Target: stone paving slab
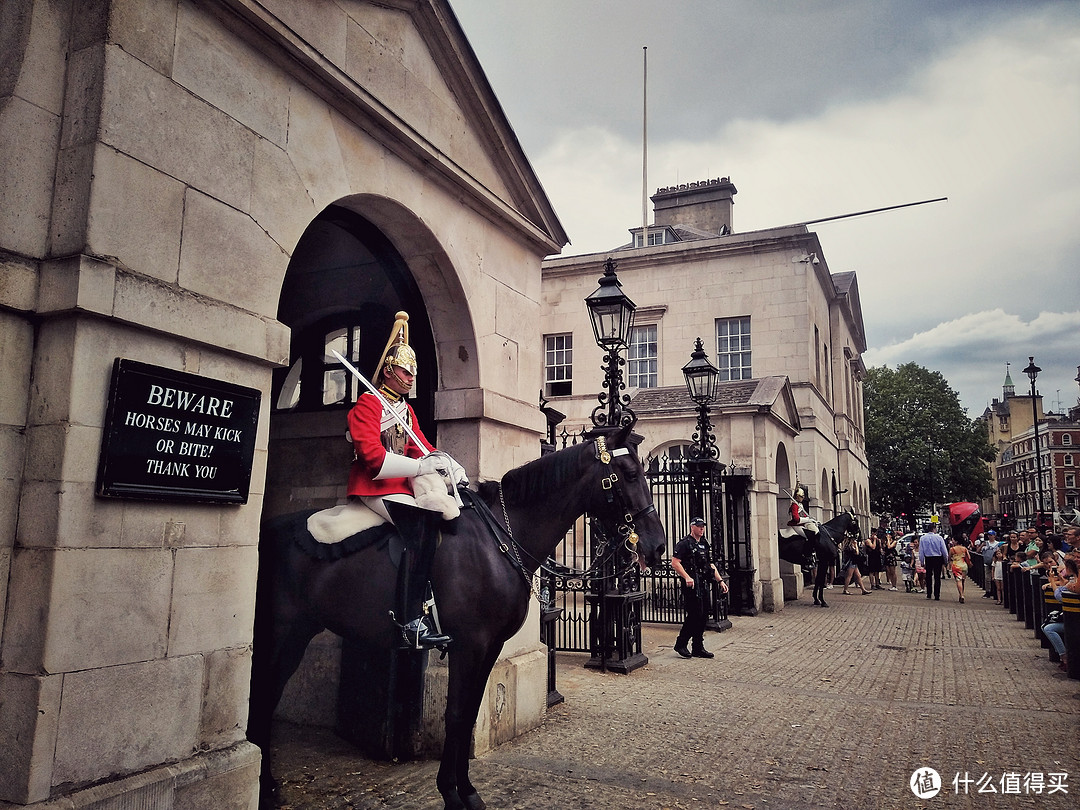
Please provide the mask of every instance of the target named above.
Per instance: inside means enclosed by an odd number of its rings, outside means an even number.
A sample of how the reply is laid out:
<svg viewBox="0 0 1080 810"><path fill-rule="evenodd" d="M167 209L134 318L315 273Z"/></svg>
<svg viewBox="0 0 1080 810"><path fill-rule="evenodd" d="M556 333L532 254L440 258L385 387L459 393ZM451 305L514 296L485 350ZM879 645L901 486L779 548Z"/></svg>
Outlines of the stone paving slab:
<svg viewBox="0 0 1080 810"><path fill-rule="evenodd" d="M970 587L967 604L958 605L951 581L938 602L921 595L883 591L864 596L827 592L831 607L823 610L803 601L788 604L781 613L734 618L731 630L705 635L715 659L682 659L671 650L678 627L647 624L642 634L649 665L626 676L585 670L583 654L559 654L558 687L567 700L549 711L542 727L473 761L472 778L491 810L538 808L701 808L830 810L834 808L1075 808L1080 806L1080 681L1068 680L1021 622ZM364 760L329 731L280 724L275 749L287 808L408 808L440 810L443 804L434 787L437 762L383 763ZM908 786L914 770L930 766L940 773L945 786L936 797L920 800Z"/></svg>

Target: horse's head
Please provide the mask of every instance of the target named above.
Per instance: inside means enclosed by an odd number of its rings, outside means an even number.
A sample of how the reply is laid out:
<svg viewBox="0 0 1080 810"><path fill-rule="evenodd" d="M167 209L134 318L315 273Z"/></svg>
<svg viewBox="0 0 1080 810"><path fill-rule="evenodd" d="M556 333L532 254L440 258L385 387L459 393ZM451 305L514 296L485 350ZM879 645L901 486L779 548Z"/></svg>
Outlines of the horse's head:
<svg viewBox="0 0 1080 810"><path fill-rule="evenodd" d="M853 508L849 506L845 508L843 513L848 519L848 525L846 529L847 533L852 534L861 539L861 528Z"/></svg>
<svg viewBox="0 0 1080 810"><path fill-rule="evenodd" d="M646 474L638 456L636 444L631 438L632 425L627 425L617 432L603 437L598 437L594 442L596 462L601 466L597 483L601 506L597 513L616 523L628 549L636 554L636 560L642 569L658 564L667 546L666 534L655 508Z"/></svg>

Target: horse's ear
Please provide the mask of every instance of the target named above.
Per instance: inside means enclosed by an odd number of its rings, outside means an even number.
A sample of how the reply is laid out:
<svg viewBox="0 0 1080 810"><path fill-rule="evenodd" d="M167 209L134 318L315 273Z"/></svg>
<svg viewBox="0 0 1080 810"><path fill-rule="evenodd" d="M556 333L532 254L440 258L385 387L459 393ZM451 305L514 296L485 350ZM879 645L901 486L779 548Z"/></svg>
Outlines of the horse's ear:
<svg viewBox="0 0 1080 810"><path fill-rule="evenodd" d="M629 446L636 443L633 440L633 429L634 425L631 423L623 425L618 432L613 435L610 442L619 446Z"/></svg>

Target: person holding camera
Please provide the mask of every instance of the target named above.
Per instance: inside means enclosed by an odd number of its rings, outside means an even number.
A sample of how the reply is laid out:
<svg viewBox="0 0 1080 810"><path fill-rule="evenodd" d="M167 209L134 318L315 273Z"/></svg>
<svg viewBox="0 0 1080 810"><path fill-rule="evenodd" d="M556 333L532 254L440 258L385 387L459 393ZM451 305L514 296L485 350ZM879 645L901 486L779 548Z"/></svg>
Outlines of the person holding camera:
<svg viewBox="0 0 1080 810"><path fill-rule="evenodd" d="M728 587L711 558L708 542L704 539L705 519L698 517L691 521L690 532L676 544L672 557L672 567L683 581L682 590L686 615L674 647L675 652L684 658L696 657L712 659L715 655L704 648L703 635L706 623L706 611L708 604L708 576L720 583L722 592L727 594ZM687 648L688 643L692 643L692 650Z"/></svg>
<svg viewBox="0 0 1080 810"><path fill-rule="evenodd" d="M1047 568L1049 583L1046 587L1052 589L1056 599L1061 603L1063 590L1075 593L1080 593L1080 554L1073 552L1065 556L1063 568L1056 565ZM1062 670L1067 670L1066 653L1066 648L1064 640L1064 623L1059 611L1059 616L1054 620L1043 624L1041 630L1061 659L1059 665Z"/></svg>

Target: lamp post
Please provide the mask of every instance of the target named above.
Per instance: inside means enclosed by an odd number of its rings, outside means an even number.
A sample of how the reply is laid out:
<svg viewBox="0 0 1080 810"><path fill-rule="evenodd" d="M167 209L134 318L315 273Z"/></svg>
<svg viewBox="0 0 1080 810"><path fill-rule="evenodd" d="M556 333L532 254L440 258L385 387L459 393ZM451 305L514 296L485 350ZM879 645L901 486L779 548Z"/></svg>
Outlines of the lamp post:
<svg viewBox="0 0 1080 810"><path fill-rule="evenodd" d="M690 360L682 369L690 398L698 408L697 430L694 435L688 463L692 473L692 478L700 487L695 503L699 510L699 516L705 516L704 482L719 457L709 413L709 406L716 398L719 376L719 371L708 359L703 349L703 340L698 336Z"/></svg>
<svg viewBox="0 0 1080 810"><path fill-rule="evenodd" d="M1035 512L1035 526L1038 527L1039 517L1044 507L1043 494L1041 460L1038 426L1038 416L1036 404L1036 380L1041 368L1035 365L1033 356L1029 356L1029 365L1024 369L1024 373L1029 377L1032 408L1034 435L1034 446L1036 466L1036 485L1038 496L1037 506Z"/></svg>
<svg viewBox="0 0 1080 810"><path fill-rule="evenodd" d="M615 554L604 554L609 544L621 541L592 518L591 550L592 566L599 574L593 578L589 600L592 606L590 621L590 660L585 663L586 667L626 674L649 662L641 649L640 613L637 606L645 597L633 566L620 571ZM621 372L626 362L619 352L627 348L637 306L624 292L616 274L616 262L609 257L604 263L604 274L599 280L599 287L585 299L597 345L606 352L604 389L597 397L599 404L592 410L593 435L600 435L636 423L636 416L629 406L630 398Z"/></svg>
<svg viewBox="0 0 1080 810"><path fill-rule="evenodd" d="M708 359L703 347L703 340L698 336L690 360L682 369L690 398L698 408L696 431L692 438L693 444L688 450L686 463L690 473L692 491L691 498L696 515L706 519L713 540L713 562L723 563L717 554L718 539L709 502L706 496L719 457L709 413L709 405L716 400L719 380L719 371ZM707 608L707 628L714 630L727 629L730 625L719 590L714 580L710 577L710 602Z"/></svg>
<svg viewBox="0 0 1080 810"><path fill-rule="evenodd" d="M629 406L630 397L622 392L626 386L622 376L622 367L626 364L619 351L627 348L637 306L624 293L615 271L616 263L609 257L604 264L604 274L599 280L599 288L584 300L589 312L596 343L606 352L604 390L598 396L599 405L592 411L591 421L598 428L617 428L636 421L636 416Z"/></svg>

